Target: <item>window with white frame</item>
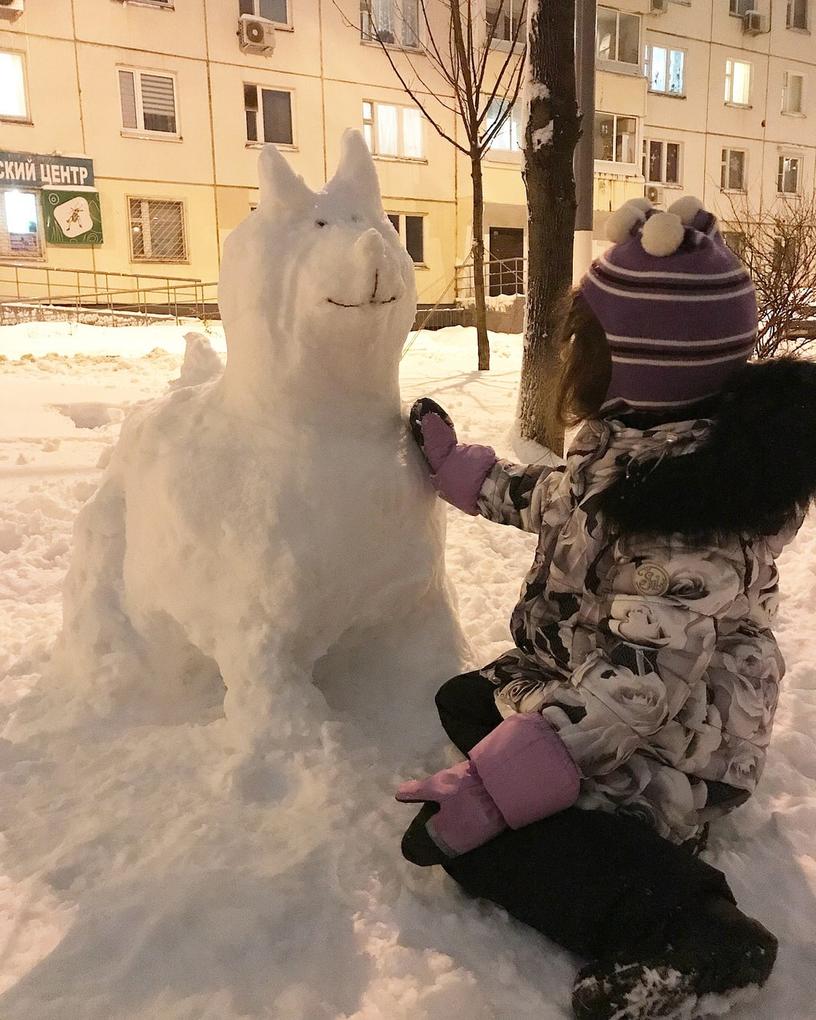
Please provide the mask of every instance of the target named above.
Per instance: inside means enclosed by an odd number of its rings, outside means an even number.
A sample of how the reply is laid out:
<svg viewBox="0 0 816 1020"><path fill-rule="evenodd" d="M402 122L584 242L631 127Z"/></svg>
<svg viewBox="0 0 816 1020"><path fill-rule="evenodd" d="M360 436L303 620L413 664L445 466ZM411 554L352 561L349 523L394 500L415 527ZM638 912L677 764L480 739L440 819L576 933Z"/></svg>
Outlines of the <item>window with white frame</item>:
<svg viewBox="0 0 816 1020"><path fill-rule="evenodd" d="M524 44L526 39L525 12L525 0L485 0L485 10L488 33L492 33L492 41Z"/></svg>
<svg viewBox="0 0 816 1020"><path fill-rule="evenodd" d="M292 109L292 94L287 90L272 89L252 84L244 83L244 100L247 143L274 143L288 145L294 145Z"/></svg>
<svg viewBox="0 0 816 1020"><path fill-rule="evenodd" d="M650 139L644 139L643 174L647 183L677 185L681 184L681 143Z"/></svg>
<svg viewBox="0 0 816 1020"><path fill-rule="evenodd" d="M39 205L39 197L36 192L12 189L0 191L0 257L23 258L43 258L43 251Z"/></svg>
<svg viewBox="0 0 816 1020"><path fill-rule="evenodd" d="M267 19L278 24L289 25L289 13L288 0L239 0L239 13Z"/></svg>
<svg viewBox="0 0 816 1020"><path fill-rule="evenodd" d="M600 62L628 65L630 69L635 70L640 66L640 16L618 11L612 8L599 6L597 10L596 25L596 56Z"/></svg>
<svg viewBox="0 0 816 1020"><path fill-rule="evenodd" d="M187 260L187 249L183 203L178 201L136 198L129 198L129 218L131 245L131 257L133 261L172 262L182 262Z"/></svg>
<svg viewBox="0 0 816 1020"><path fill-rule="evenodd" d="M637 118L607 113L596 113L594 123L594 159L626 165L626 172L630 172L638 160L636 147L637 137Z"/></svg>
<svg viewBox="0 0 816 1020"><path fill-rule="evenodd" d="M26 83L24 55L18 52L8 51L0 51L0 118L5 118L17 120L28 120L28 107L26 91Z"/></svg>
<svg viewBox="0 0 816 1020"><path fill-rule="evenodd" d="M746 176L746 154L745 150L730 148L722 148L721 153L721 189L727 191L744 191Z"/></svg>
<svg viewBox="0 0 816 1020"><path fill-rule="evenodd" d="M685 51L654 45L647 45L645 53L645 60L644 71L649 83L649 91L672 96L685 96Z"/></svg>
<svg viewBox="0 0 816 1020"><path fill-rule="evenodd" d="M178 137L178 123L175 78L170 75L135 69L120 69L118 71L122 124L124 132L167 134Z"/></svg>
<svg viewBox="0 0 816 1020"><path fill-rule="evenodd" d="M417 49L420 44L420 13L419 0L360 0L361 34L362 41L371 41L406 49Z"/></svg>
<svg viewBox="0 0 816 1020"><path fill-rule="evenodd" d="M803 114L804 75L797 73L789 72L785 72L783 78L782 112L786 114Z"/></svg>
<svg viewBox="0 0 816 1020"><path fill-rule="evenodd" d="M777 187L778 193L784 195L799 195L801 158L798 156L780 155L778 162Z"/></svg>
<svg viewBox="0 0 816 1020"><path fill-rule="evenodd" d="M808 14L809 0L788 0L787 9L786 24L788 28L807 30L808 26Z"/></svg>
<svg viewBox="0 0 816 1020"><path fill-rule="evenodd" d="M756 7L757 0L729 0L729 11L731 15L737 16L742 18L747 12L755 9Z"/></svg>
<svg viewBox="0 0 816 1020"><path fill-rule="evenodd" d="M362 105L364 137L373 155L409 159L424 159L423 121L422 114L417 108L364 100Z"/></svg>
<svg viewBox="0 0 816 1020"><path fill-rule="evenodd" d="M424 264L424 216L420 215L393 213L387 213L388 218L399 235L402 242L415 264Z"/></svg>
<svg viewBox="0 0 816 1020"><path fill-rule="evenodd" d="M742 106L750 105L751 89L752 65L748 62L731 59L726 60L724 97L727 104Z"/></svg>
<svg viewBox="0 0 816 1020"><path fill-rule="evenodd" d="M522 127L519 113L514 107L505 118L501 125L493 136L489 144L490 149L494 149L499 151L516 152L520 151L522 147L521 132ZM504 104L499 100L495 100L490 104L486 121L485 131L486 135L493 130L504 109Z"/></svg>

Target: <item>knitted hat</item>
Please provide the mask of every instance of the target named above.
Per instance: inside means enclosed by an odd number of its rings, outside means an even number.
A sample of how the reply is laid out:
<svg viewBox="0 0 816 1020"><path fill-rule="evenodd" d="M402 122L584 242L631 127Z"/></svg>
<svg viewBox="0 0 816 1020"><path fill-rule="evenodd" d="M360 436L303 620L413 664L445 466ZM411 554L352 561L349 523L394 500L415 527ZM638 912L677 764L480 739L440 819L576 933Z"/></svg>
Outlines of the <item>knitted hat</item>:
<svg viewBox="0 0 816 1020"><path fill-rule="evenodd" d="M680 411L719 393L730 376L749 359L757 333L757 308L754 287L746 268L724 243L714 216L705 210L699 200L688 195L674 203L666 213L655 210L645 198L628 201L609 218L606 233L613 246L594 262L579 289L606 333L612 359L612 374L602 413L633 410L660 413Z"/></svg>

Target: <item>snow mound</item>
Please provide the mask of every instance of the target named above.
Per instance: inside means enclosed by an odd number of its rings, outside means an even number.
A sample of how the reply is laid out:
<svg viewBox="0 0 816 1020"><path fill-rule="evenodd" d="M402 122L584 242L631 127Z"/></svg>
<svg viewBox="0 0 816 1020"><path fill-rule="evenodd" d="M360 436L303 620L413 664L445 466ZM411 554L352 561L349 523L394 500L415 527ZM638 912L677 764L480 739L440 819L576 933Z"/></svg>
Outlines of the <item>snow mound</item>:
<svg viewBox="0 0 816 1020"><path fill-rule="evenodd" d="M184 337L186 345L184 357L179 378L169 384L169 389L178 389L183 387L199 385L218 378L224 369L220 358L212 346L208 337L204 334L190 330Z"/></svg>

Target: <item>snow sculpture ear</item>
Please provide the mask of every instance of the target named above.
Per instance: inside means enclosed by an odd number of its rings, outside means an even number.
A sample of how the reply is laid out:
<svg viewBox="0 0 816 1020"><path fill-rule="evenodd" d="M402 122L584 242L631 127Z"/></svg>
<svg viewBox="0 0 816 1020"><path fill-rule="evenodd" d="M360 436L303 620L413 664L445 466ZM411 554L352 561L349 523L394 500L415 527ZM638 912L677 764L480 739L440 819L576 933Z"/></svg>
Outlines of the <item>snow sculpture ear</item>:
<svg viewBox="0 0 816 1020"><path fill-rule="evenodd" d="M261 151L258 163L258 171L260 187L260 207L266 210L276 207L295 211L306 208L314 204L315 196L311 189L306 185L302 177L295 174L287 161L273 144L266 144Z"/></svg>
<svg viewBox="0 0 816 1020"><path fill-rule="evenodd" d="M358 209L378 218L384 217L379 183L373 159L362 134L358 130L348 129L343 133L341 156L334 176L325 187L326 194L335 198L341 208Z"/></svg>

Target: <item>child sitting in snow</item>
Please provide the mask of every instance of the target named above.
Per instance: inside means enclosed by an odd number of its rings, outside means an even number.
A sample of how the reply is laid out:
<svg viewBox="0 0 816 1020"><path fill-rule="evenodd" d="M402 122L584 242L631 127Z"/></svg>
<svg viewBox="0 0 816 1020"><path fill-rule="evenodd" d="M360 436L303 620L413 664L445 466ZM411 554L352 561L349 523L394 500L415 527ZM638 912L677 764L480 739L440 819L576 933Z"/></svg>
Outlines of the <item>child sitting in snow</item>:
<svg viewBox="0 0 816 1020"><path fill-rule="evenodd" d="M776 557L796 533L816 486L816 366L787 359L747 366L757 330L756 294L746 269L724 244L715 219L690 197L661 214L642 199L628 203L609 219L610 249L592 267L574 294L563 333L564 363L559 406L565 422L583 422L563 467L520 466L498 459L488 447L458 445L452 424L440 406L425 398L412 408L412 426L440 495L463 511L539 534L535 558L510 624L516 646L484 669L448 680L436 697L443 728L468 759L423 781L403 783L397 799L426 803L402 840L404 855L415 864L439 863L468 893L491 899L562 945L592 960L578 975L573 990L574 1013L585 1020L691 1016L729 1008L726 997L766 982L777 953L776 937L738 909L724 875L698 857L709 822L749 798L761 775L784 665L771 629L777 597Z"/></svg>

